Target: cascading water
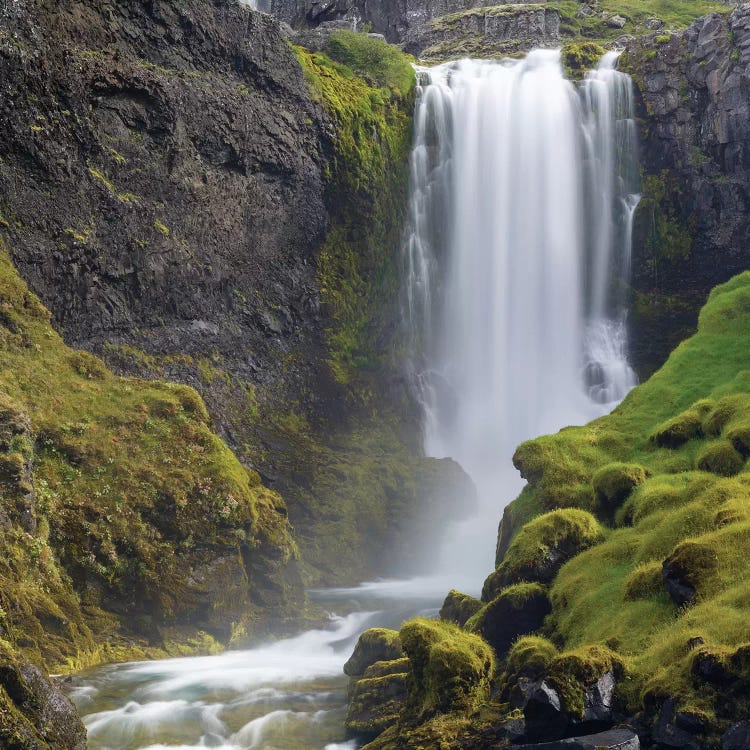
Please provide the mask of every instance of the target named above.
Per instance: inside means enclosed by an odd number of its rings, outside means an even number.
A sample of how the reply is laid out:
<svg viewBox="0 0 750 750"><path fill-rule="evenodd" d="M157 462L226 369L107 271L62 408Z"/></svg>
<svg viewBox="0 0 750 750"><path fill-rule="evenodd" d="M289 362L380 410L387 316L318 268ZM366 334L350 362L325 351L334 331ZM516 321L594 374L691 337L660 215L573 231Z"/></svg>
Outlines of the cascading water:
<svg viewBox="0 0 750 750"><path fill-rule="evenodd" d="M337 609L372 609L333 619L328 627L250 650L208 657L106 667L74 679L71 690L88 726L91 750L251 750L354 750L357 742L342 742L347 680L340 671L362 629L377 625L392 627L419 611L429 615L451 585L473 591L491 568L496 524L502 505L516 495L522 483L510 464L511 453L521 440L599 415L636 382L627 364L623 288L628 272L632 217L638 199L634 130L629 79L614 70L615 56L608 55L577 89L563 78L557 51L534 51L523 61L457 63L420 71L412 160L411 229L406 245L408 318L412 335L414 376L425 408L427 454L455 457L476 480L482 504L480 516L455 529L435 577L366 585L353 589L325 592L324 602Z"/></svg>
<svg viewBox="0 0 750 750"><path fill-rule="evenodd" d="M578 89L563 77L559 51L537 50L521 61L463 61L420 70L411 171L411 231L406 244L407 310L414 354L413 373L425 411L425 448L428 455L453 457L477 483L482 509L479 516L456 529L437 568L472 587L491 569L496 525L502 506L516 495L522 484L509 460L520 441L604 414L636 383L626 359L626 327L622 292L629 271L630 227L637 198L637 158L630 78L614 69L617 53L608 54Z"/></svg>

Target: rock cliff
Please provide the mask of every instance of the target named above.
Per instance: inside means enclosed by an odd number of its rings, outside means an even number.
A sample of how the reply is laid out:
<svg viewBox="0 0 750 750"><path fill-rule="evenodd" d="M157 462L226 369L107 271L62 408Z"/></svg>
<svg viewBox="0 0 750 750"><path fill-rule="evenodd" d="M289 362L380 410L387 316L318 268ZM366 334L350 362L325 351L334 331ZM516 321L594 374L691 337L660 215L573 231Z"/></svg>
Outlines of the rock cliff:
<svg viewBox="0 0 750 750"><path fill-rule="evenodd" d="M697 312L711 287L747 267L750 260L747 238L750 227L749 201L750 187L750 119L746 92L750 78L750 5L740 5L729 13L717 13L701 18L685 31L674 33L658 32L629 43L619 67L631 73L636 84L640 109L642 161L644 168L644 196L636 217L633 266L633 339L636 364L642 372L652 371L695 324Z"/></svg>

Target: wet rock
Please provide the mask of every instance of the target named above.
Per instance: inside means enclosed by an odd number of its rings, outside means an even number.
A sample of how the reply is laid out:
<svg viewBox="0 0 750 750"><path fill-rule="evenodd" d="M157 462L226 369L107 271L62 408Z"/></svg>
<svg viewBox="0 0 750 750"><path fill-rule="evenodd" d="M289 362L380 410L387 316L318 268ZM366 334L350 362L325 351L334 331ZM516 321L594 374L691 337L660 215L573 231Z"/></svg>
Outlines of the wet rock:
<svg viewBox="0 0 750 750"><path fill-rule="evenodd" d="M396 723L408 695L408 673L404 671L370 677L368 669L364 677L356 681L351 688L345 727L349 733L366 738L374 738ZM398 660L398 668L401 669L408 664L408 660Z"/></svg>
<svg viewBox="0 0 750 750"><path fill-rule="evenodd" d="M468 619L478 612L482 605L481 601L455 590L451 590L446 597L440 611L439 615L441 619L454 622L458 625L463 627Z"/></svg>
<svg viewBox="0 0 750 750"><path fill-rule="evenodd" d="M487 52L506 53L527 50L533 47L551 44L559 40L561 16L558 10L550 7L525 5L515 8L511 5L480 7L446 16L439 17L412 28L404 35L403 49L413 55L432 58L449 56L455 46L474 53ZM471 50L467 49L466 44L471 44Z"/></svg>
<svg viewBox="0 0 750 750"><path fill-rule="evenodd" d="M677 720L675 712L675 701L669 697L663 704L657 724L652 733L653 739L659 744L669 748L683 748L687 750L700 750L701 745L694 735L696 732L685 728L686 721L684 713L682 717L682 726Z"/></svg>
<svg viewBox="0 0 750 750"><path fill-rule="evenodd" d="M398 632L383 628L372 628L362 633L351 656L344 666L344 672L349 676L363 675L368 667L378 662L384 661L386 662L398 659L404 655Z"/></svg>
<svg viewBox="0 0 750 750"><path fill-rule="evenodd" d="M524 710L524 717L527 737L532 741L556 739L562 738L568 728L569 720L563 710L560 697L557 691L545 681L541 680L529 691Z"/></svg>
<svg viewBox="0 0 750 750"><path fill-rule="evenodd" d="M552 610L551 604L546 589L538 584L519 584L506 588L494 599L484 607L468 625L473 631L479 633L493 648L498 656L504 656L519 636L535 632L542 626L545 618Z"/></svg>
<svg viewBox="0 0 750 750"><path fill-rule="evenodd" d="M676 343L695 328L698 310L710 289L750 266L750 248L745 240L750 232L750 120L746 92L750 77L750 6L741 3L728 14L712 14L697 20L687 30L671 33L667 43L657 33L630 42L619 68L633 72L642 127L640 135L641 163L647 166L644 195L635 216L633 251L633 287L639 298L638 312L630 319L633 346L631 353L641 373L659 365ZM654 231L662 231L661 239L655 239ZM654 263L658 264L658 274L653 273Z"/></svg>
<svg viewBox="0 0 750 750"><path fill-rule="evenodd" d="M640 744L638 736L629 729L613 729L595 734L567 738L556 741L534 744L525 744L514 746L516 750L640 750Z"/></svg>
<svg viewBox="0 0 750 750"><path fill-rule="evenodd" d="M750 721L744 720L732 725L723 735L721 741L721 746L722 750L750 750Z"/></svg>

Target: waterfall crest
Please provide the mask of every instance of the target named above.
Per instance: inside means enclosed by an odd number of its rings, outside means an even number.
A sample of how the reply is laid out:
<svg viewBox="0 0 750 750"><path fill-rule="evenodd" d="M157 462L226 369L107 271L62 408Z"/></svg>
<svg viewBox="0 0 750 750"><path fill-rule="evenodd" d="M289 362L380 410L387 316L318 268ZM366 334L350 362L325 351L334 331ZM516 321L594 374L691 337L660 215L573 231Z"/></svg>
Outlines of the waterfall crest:
<svg viewBox="0 0 750 750"><path fill-rule="evenodd" d="M440 565L443 573L464 574L467 580L492 568L495 527L502 508L523 486L509 461L516 446L525 439L589 420L609 410L637 381L628 363L624 291L629 272L632 217L639 198L636 137L630 78L615 70L617 53L609 53L577 88L563 76L558 50L534 50L523 61L462 61L419 70L414 145L411 160L410 229L405 243L406 313L412 343L412 376L424 408L426 454L455 458L479 486L481 515L457 529Z"/></svg>

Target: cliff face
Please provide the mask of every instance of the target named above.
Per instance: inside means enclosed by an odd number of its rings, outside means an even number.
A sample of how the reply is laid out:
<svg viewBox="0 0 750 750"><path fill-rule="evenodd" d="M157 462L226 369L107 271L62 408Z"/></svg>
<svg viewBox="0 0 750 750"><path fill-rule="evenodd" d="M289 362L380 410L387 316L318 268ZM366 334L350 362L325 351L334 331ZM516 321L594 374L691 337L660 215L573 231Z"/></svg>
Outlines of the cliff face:
<svg viewBox="0 0 750 750"><path fill-rule="evenodd" d="M668 34L660 32L630 43L619 66L632 74L636 84L640 109L642 160L645 169L644 196L636 217L633 268L633 336L635 361L643 373L653 370L695 324L699 308L711 287L748 267L750 256L747 240L750 223L750 119L746 95L750 81L750 5L740 5L729 14L713 14L700 19L683 32Z"/></svg>
<svg viewBox="0 0 750 750"><path fill-rule="evenodd" d="M397 375L399 243L405 197L413 73L403 58L396 60L408 77L392 87L366 71L340 76L339 89L322 90L310 66L304 71L276 21L234 2L38 2L6 4L0 17L0 117L7 127L0 149L0 226L19 271L48 307L68 343L97 352L118 373L189 383L204 395L216 428L242 460L285 497L311 582L339 582L387 572L382 546L398 548L388 559L401 562L407 557L409 520L422 512L436 483L453 483L443 507L455 514L455 497L472 495L464 475L453 466L420 458L418 420L404 382Z"/></svg>

